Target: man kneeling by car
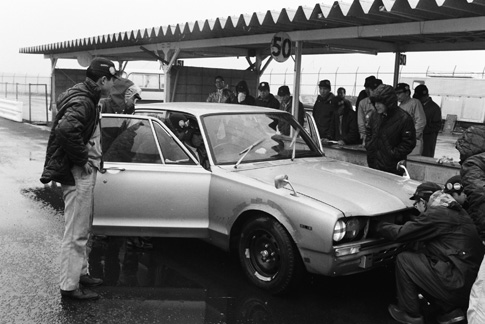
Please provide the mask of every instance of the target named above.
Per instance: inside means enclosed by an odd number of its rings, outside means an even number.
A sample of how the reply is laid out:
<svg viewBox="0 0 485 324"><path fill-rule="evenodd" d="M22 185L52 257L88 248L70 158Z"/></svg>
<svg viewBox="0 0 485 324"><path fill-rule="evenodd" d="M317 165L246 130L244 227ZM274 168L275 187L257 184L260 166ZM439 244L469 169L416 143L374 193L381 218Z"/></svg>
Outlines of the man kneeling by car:
<svg viewBox="0 0 485 324"><path fill-rule="evenodd" d="M418 294L422 294L443 313L437 319L440 324L449 323L455 323L465 319L463 310L466 306L472 285L476 277L483 254L483 247L470 217L457 201L448 193L443 192L440 186L431 182L425 182L417 187L416 191L410 199L415 200L414 206L421 213L415 219L407 222L403 225L384 223L379 224L378 232L387 239L400 242L408 241L415 242L418 248L414 251L407 251L399 254L396 261L396 267L397 305L390 305L388 309L392 317L400 323L424 323L423 317L420 313L420 306Z"/></svg>

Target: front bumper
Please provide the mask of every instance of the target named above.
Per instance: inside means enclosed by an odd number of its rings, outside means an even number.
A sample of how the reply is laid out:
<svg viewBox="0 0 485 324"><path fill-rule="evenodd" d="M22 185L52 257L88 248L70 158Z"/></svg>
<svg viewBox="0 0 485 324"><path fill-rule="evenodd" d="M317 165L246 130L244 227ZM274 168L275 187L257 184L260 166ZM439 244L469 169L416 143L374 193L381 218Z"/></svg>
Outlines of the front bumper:
<svg viewBox="0 0 485 324"><path fill-rule="evenodd" d="M328 276L342 276L367 271L393 262L398 254L406 249L408 245L401 243L394 243L384 242L376 245L374 240L373 245L369 242L364 242L335 246L330 254L312 251L305 251L304 263L309 272ZM355 251L359 246L359 252L342 256L338 256L337 249L347 249Z"/></svg>

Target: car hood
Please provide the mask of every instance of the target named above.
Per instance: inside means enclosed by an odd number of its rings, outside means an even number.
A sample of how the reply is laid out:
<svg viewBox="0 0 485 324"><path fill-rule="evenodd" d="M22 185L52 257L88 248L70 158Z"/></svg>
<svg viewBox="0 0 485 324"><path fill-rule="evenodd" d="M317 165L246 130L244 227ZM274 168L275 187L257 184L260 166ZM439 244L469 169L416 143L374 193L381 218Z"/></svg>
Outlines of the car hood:
<svg viewBox="0 0 485 324"><path fill-rule="evenodd" d="M316 159L299 159L289 163L285 162L279 163L269 163L264 166L254 164L254 168L248 165L238 170L243 175L263 182L274 187L274 178L279 175L285 174L297 193L322 202L340 210L347 216L366 215L376 215L404 209L413 206L410 198L414 192L418 182L369 168L323 157Z"/></svg>

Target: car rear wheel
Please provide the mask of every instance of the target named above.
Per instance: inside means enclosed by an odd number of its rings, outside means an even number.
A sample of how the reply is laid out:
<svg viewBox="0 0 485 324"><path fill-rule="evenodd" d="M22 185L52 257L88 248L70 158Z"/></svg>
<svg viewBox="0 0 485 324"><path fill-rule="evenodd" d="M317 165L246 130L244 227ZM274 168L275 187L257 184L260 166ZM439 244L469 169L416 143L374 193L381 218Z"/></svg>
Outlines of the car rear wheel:
<svg viewBox="0 0 485 324"><path fill-rule="evenodd" d="M280 223L273 219L268 217L259 217L243 225L239 242L239 258L246 275L255 285L269 291L274 294L281 294L287 292L298 278L300 271L300 263L299 254L291 238L285 229Z"/></svg>

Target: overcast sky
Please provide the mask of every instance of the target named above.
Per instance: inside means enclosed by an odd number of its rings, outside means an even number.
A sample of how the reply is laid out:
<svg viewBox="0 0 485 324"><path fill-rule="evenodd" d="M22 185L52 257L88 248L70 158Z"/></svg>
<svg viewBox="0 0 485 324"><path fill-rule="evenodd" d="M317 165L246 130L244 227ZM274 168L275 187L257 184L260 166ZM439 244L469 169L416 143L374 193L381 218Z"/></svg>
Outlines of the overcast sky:
<svg viewBox="0 0 485 324"><path fill-rule="evenodd" d="M0 35L2 42L0 49L0 73L11 73L35 75L50 75L50 61L39 54L19 54L20 48L47 44L88 37L152 27L172 25L180 23L238 15L245 13L262 12L275 9L290 8L296 9L300 5L314 7L318 1L296 0L246 0L242 1L218 0L178 0L174 1L154 0L82 0L50 0L46 1L32 0L13 0L2 3L2 18L0 22ZM462 52L450 54L427 53L423 54L408 54L407 69L418 70L428 69L452 71L456 68L463 71L483 71L485 64L483 52ZM323 65L344 68L354 68L362 65L373 68L393 66L393 56L389 54L380 56L361 55L351 58L332 55L324 59L314 56L303 59L303 67L305 71L321 69ZM278 68L277 63L272 63L271 68Z"/></svg>

